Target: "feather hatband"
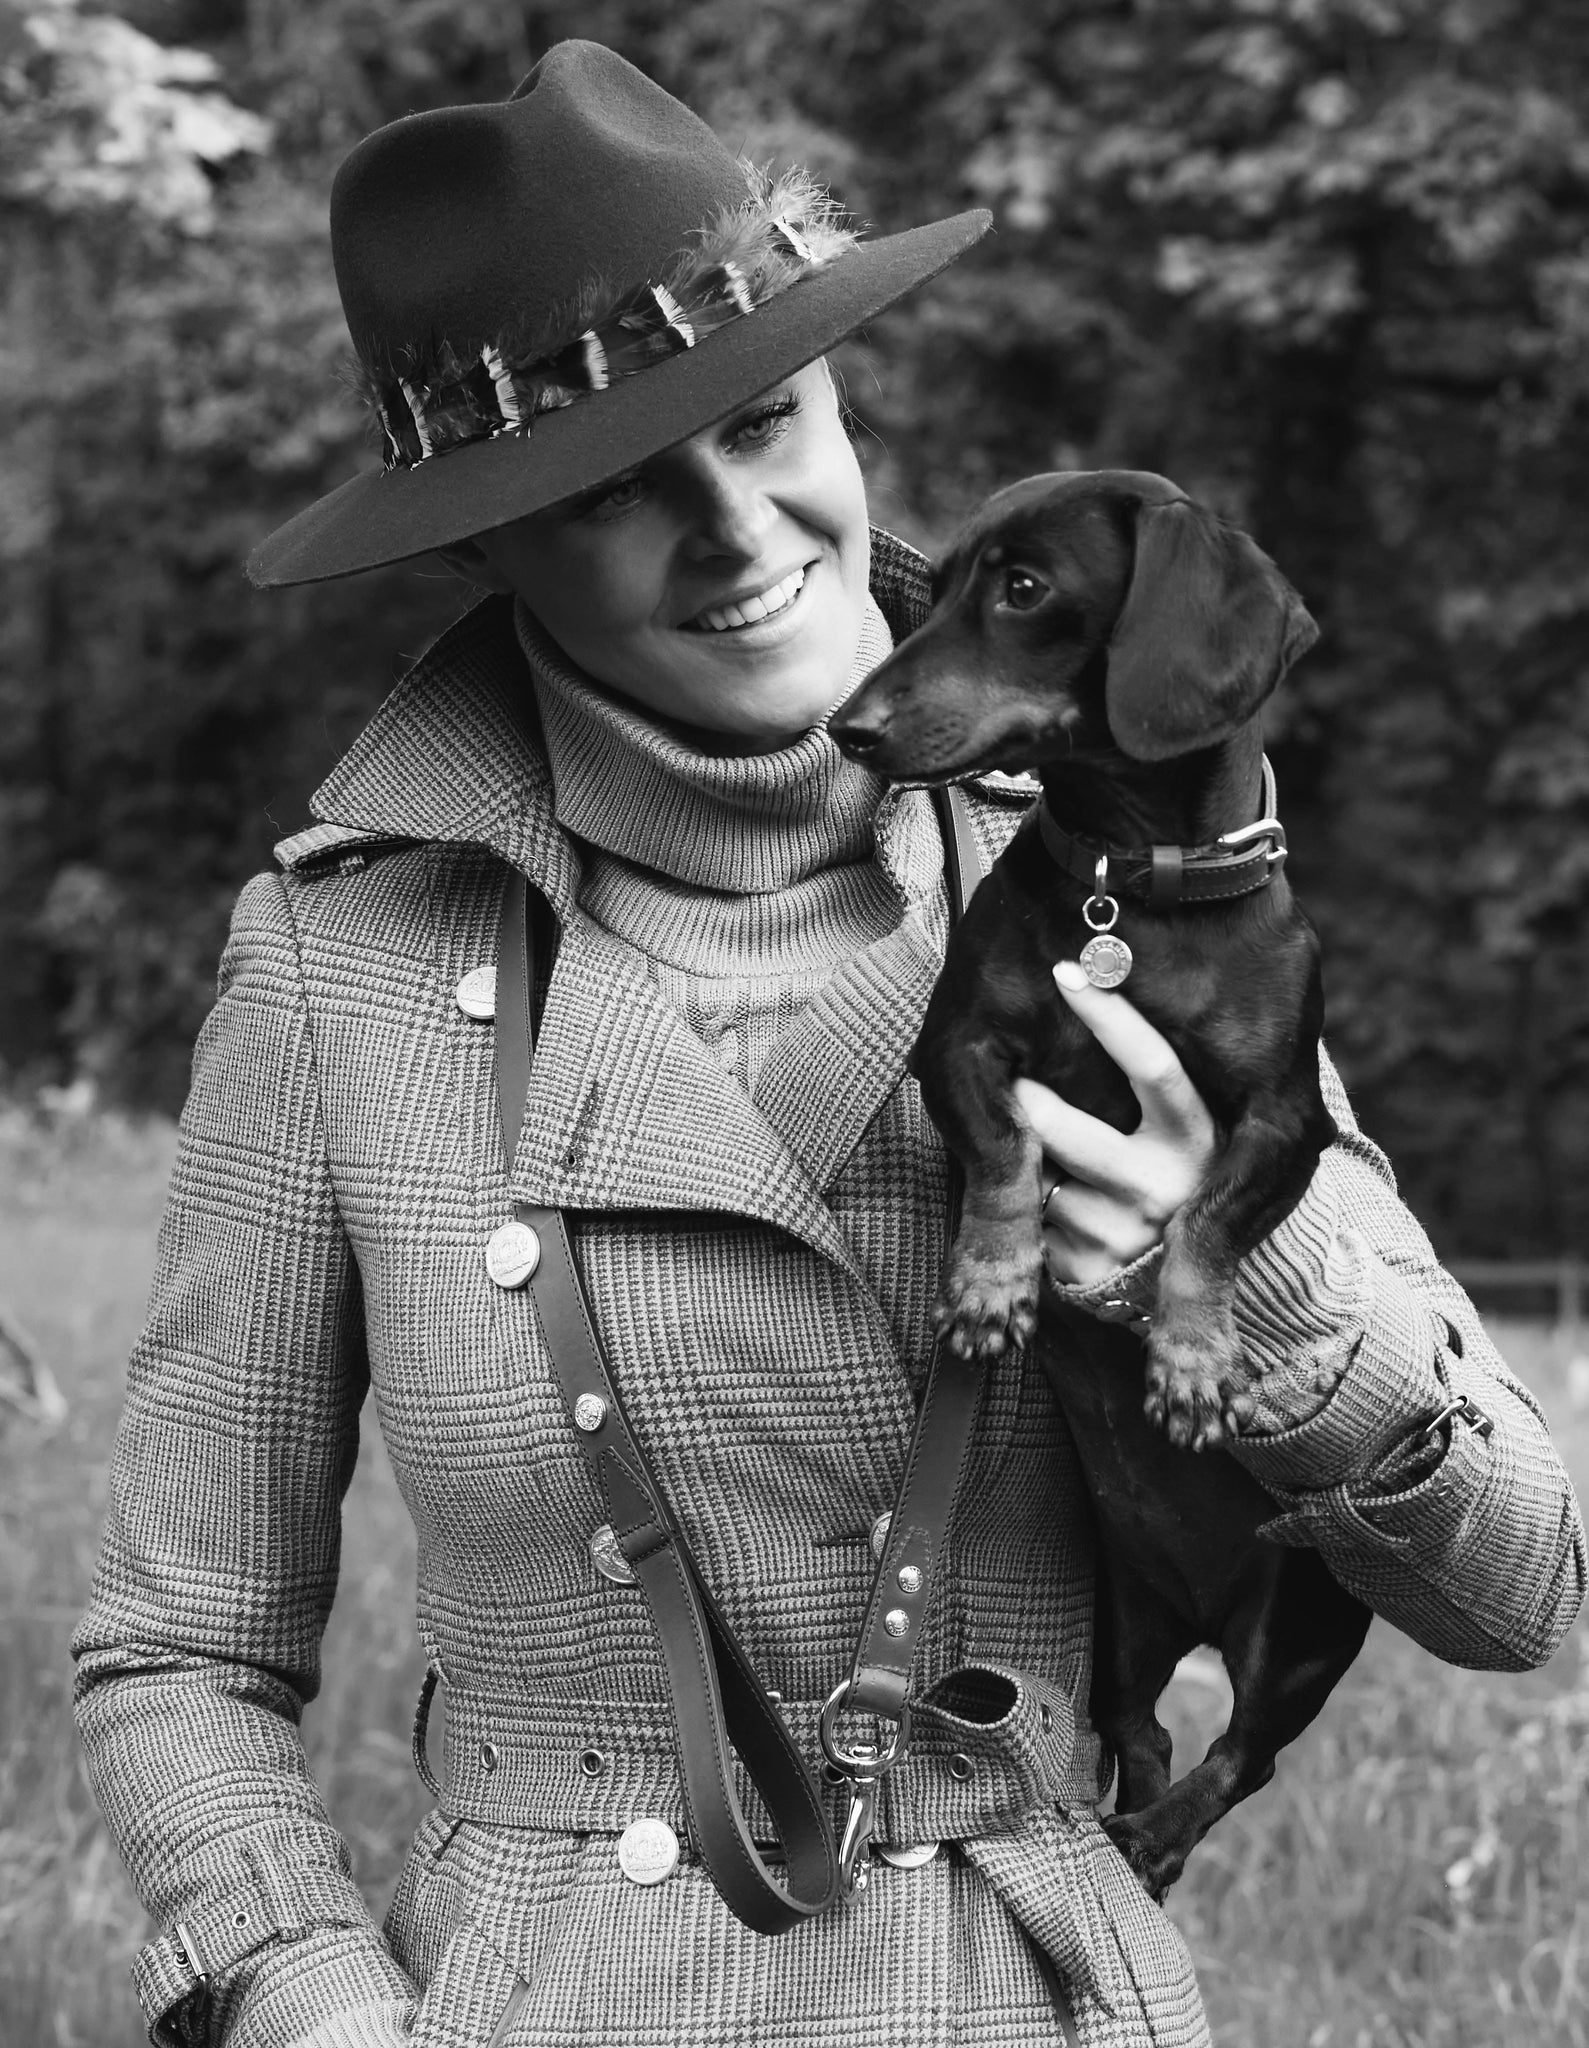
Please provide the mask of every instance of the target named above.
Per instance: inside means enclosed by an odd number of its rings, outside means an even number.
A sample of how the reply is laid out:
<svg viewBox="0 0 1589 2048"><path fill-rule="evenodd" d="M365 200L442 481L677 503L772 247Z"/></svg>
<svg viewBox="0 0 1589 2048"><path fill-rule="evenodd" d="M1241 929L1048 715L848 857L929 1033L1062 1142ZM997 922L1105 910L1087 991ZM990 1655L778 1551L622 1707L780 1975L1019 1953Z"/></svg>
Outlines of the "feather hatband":
<svg viewBox="0 0 1589 2048"><path fill-rule="evenodd" d="M742 319L855 245L859 237L824 188L799 169L778 176L744 161L750 197L743 206L725 210L701 228L661 281L618 290L599 280L534 335L503 335L481 347L464 349L446 340L377 367L361 360L353 366L353 379L381 428L386 469L410 468L469 443L530 431L537 416L571 404L669 358Z"/></svg>

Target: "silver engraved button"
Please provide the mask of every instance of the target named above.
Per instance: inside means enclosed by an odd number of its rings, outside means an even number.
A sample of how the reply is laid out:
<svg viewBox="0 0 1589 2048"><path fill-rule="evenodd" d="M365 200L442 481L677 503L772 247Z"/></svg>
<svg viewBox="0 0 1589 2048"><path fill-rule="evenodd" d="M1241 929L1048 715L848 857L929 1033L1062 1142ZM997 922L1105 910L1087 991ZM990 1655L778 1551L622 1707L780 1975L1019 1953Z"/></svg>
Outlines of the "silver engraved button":
<svg viewBox="0 0 1589 2048"><path fill-rule="evenodd" d="M496 967L488 964L477 967L464 975L456 985L455 998L459 1009L469 1018L479 1021L489 1021L494 1018L496 1001Z"/></svg>
<svg viewBox="0 0 1589 2048"><path fill-rule="evenodd" d="M885 1631L890 1637L897 1638L903 1636L909 1628L909 1615L904 1609L896 1608L887 1612L883 1624Z"/></svg>
<svg viewBox="0 0 1589 2048"><path fill-rule="evenodd" d="M627 1879L638 1885L647 1886L659 1884L672 1874L680 1859L680 1843L674 1831L664 1820L643 1817L631 1822L619 1837L617 1851L620 1867Z"/></svg>
<svg viewBox="0 0 1589 2048"><path fill-rule="evenodd" d="M531 1278L539 1264L541 1249L538 1235L532 1226L516 1221L502 1224L492 1235L485 1248L485 1264L490 1278L498 1287L508 1290L520 1288Z"/></svg>
<svg viewBox="0 0 1589 2048"><path fill-rule="evenodd" d="M632 1585L637 1583L636 1575L621 1551L613 1527L609 1524L603 1524L594 1531L589 1540L590 1553L596 1569L606 1578L616 1584Z"/></svg>
<svg viewBox="0 0 1589 2048"><path fill-rule="evenodd" d="M870 1533L870 1547L875 1559L880 1562L885 1548L892 1519L892 1510L886 1510L876 1518Z"/></svg>
<svg viewBox="0 0 1589 2048"><path fill-rule="evenodd" d="M935 1840L903 1846L873 1844L877 1854L888 1864L898 1869L911 1870L920 1868L937 1857L941 1844Z"/></svg>
<svg viewBox="0 0 1589 2048"><path fill-rule="evenodd" d="M908 1595L914 1595L920 1591L924 1579L921 1570L913 1564L906 1564L901 1567L897 1575L897 1581L902 1591Z"/></svg>
<svg viewBox="0 0 1589 2048"><path fill-rule="evenodd" d="M574 1419L577 1427L583 1432L592 1433L600 1429L606 1417L607 1409L605 1401L598 1395L588 1392L579 1396L574 1409Z"/></svg>

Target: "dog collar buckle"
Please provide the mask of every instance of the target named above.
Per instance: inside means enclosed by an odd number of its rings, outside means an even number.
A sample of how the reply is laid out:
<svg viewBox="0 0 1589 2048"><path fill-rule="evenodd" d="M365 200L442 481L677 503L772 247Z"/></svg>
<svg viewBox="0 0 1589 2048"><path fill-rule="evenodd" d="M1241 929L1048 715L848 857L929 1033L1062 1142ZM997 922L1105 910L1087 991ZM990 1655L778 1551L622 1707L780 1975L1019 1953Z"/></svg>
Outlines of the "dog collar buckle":
<svg viewBox="0 0 1589 2048"><path fill-rule="evenodd" d="M1270 868L1283 863L1289 854L1285 829L1276 817L1267 816L1251 824L1220 836L1216 842L1219 847L1232 851L1238 851L1254 845L1259 840L1266 841L1265 857Z"/></svg>

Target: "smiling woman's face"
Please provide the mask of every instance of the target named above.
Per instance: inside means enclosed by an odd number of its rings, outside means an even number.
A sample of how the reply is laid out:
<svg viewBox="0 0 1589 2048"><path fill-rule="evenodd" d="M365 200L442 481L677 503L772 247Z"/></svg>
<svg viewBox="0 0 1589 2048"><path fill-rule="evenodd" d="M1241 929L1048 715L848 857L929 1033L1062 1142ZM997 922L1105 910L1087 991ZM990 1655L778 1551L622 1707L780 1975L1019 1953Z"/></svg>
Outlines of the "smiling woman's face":
<svg viewBox="0 0 1589 2048"><path fill-rule="evenodd" d="M493 584L516 591L555 641L593 679L670 720L751 751L780 746L819 722L847 692L863 619L870 551L864 487L827 369L819 361L603 489L479 535L474 545Z"/></svg>

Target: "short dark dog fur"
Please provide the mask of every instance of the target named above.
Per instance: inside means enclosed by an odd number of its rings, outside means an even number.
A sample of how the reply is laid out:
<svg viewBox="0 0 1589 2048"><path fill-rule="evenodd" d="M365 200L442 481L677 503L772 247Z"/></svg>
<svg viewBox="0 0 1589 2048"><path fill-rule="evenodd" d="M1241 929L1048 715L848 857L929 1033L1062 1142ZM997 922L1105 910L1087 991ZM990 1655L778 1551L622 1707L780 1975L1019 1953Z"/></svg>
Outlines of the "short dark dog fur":
<svg viewBox="0 0 1589 2048"><path fill-rule="evenodd" d="M1045 1352L1089 1479L1103 1534L1093 1715L1120 1758L1115 1837L1150 1890L1161 1896L1212 1821L1272 1776L1275 1754L1310 1722L1362 1643L1368 1611L1338 1588L1313 1553L1255 1540L1273 1505L1231 1459L1187 1461L1177 1446L1218 1446L1251 1417L1253 1399L1231 1308L1238 1262L1295 1206L1335 1129L1321 1097L1317 1055L1323 1008L1317 943L1278 866L1256 892L1159 911L1121 897L1118 931L1135 955L1125 993L1170 1042L1217 1123L1222 1149L1208 1181L1169 1221L1147 1354L1146 1401L1129 1336L1076 1318ZM843 709L830 730L847 753L896 778L943 781L986 768L1038 768L1051 817L1089 846L1203 848L1258 817L1262 770L1259 707L1317 633L1295 593L1252 541L1150 473L1109 471L1034 477L993 497L959 535L936 580L932 614ZM991 1360L1034 1337L1041 1293L1040 1146L1015 1104L1012 1081L1028 1075L1123 1131L1135 1127L1140 1109L1122 1074L1055 992L1050 969L1091 937L1081 907L1092 891L1049 856L1034 812L981 886L956 932L911 1062L931 1114L966 1172L965 1208L939 1300L940 1325L956 1348ZM1229 1732L1172 1792L1167 1738L1153 1710L1178 1658L1199 1641L1221 1648L1237 1695Z"/></svg>

